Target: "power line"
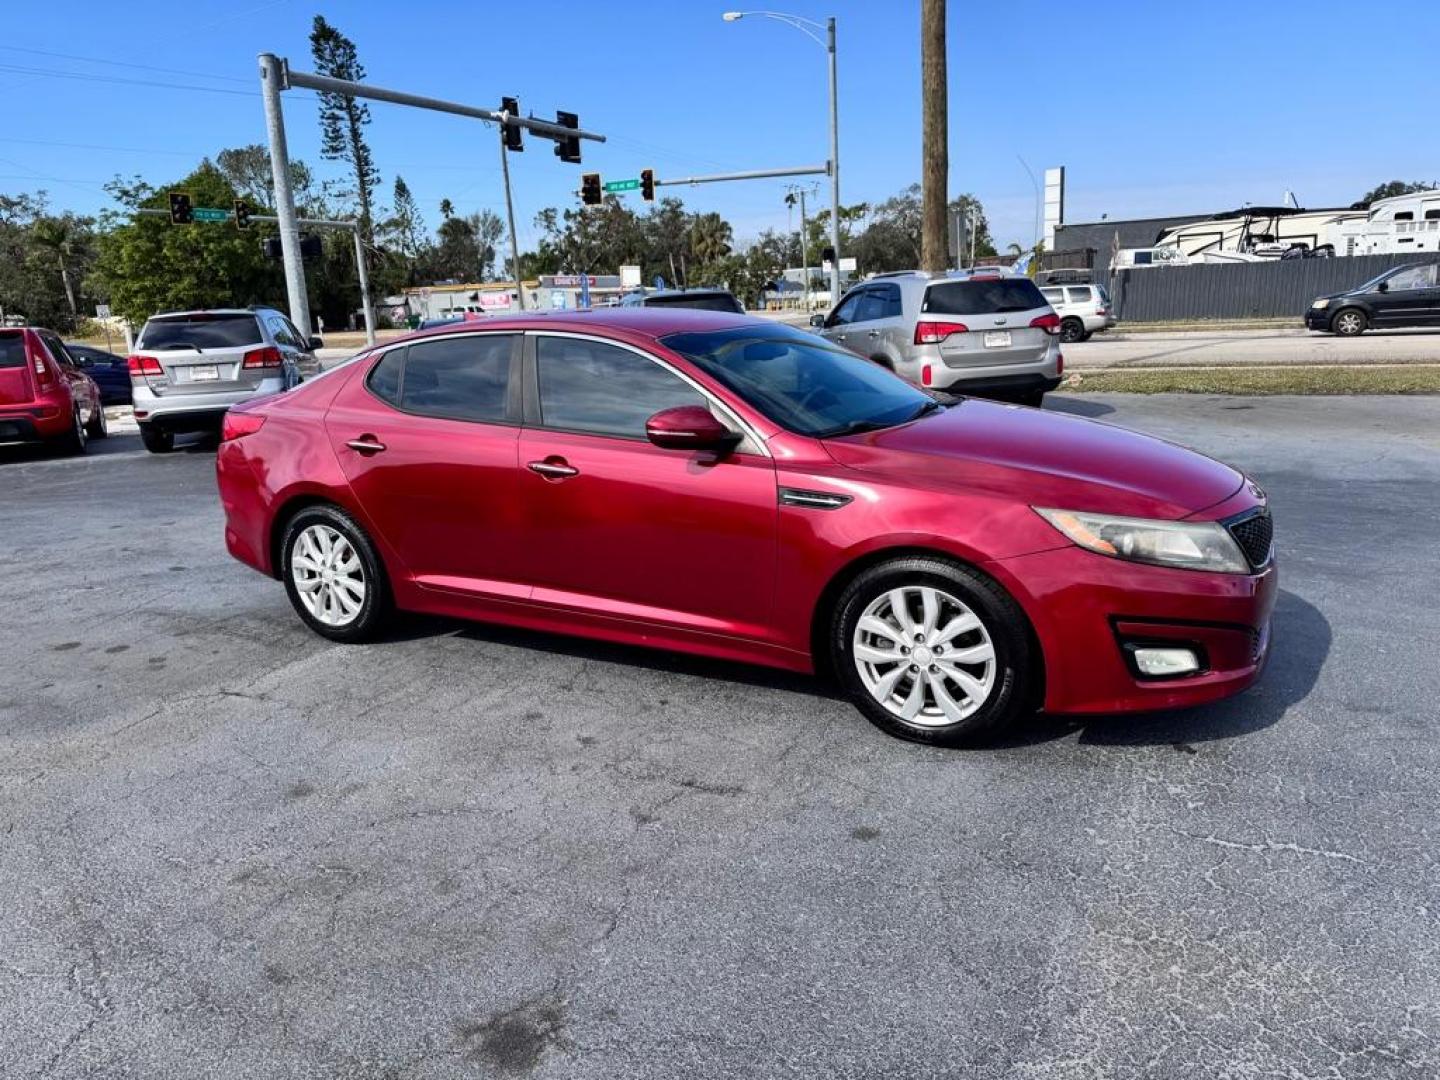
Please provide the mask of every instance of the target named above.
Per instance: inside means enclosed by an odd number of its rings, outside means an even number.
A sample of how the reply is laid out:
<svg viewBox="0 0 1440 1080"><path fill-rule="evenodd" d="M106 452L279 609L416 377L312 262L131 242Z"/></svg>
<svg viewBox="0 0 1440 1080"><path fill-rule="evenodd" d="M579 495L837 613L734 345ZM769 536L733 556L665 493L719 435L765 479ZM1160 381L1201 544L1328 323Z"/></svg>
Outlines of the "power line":
<svg viewBox="0 0 1440 1080"><path fill-rule="evenodd" d="M184 90L253 98L260 95L259 89L247 90L150 80L137 79L78 72L59 71L54 69L30 68L16 65L0 64L0 71L43 77L69 79L88 82L105 83ZM317 100L313 95L295 94L296 97L306 97Z"/></svg>
<svg viewBox="0 0 1440 1080"><path fill-rule="evenodd" d="M254 80L240 77L140 64L129 61L121 61L11 45L0 45L0 51L17 52L67 60L163 73L248 84Z"/></svg>

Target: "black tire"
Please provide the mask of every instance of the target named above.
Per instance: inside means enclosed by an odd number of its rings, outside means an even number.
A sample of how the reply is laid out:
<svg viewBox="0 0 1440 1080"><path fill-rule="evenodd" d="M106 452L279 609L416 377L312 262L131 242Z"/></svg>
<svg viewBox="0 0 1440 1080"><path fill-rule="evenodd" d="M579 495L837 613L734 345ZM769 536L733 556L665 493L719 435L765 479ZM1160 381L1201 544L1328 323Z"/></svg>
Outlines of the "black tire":
<svg viewBox="0 0 1440 1080"><path fill-rule="evenodd" d="M1072 343L1084 340L1086 336L1083 323L1079 318L1067 317L1061 323L1059 336L1062 343Z"/></svg>
<svg viewBox="0 0 1440 1080"><path fill-rule="evenodd" d="M87 433L82 421L79 407L77 403L73 412L71 430L61 437L60 442L61 449L65 453L75 455L85 454L87 447Z"/></svg>
<svg viewBox="0 0 1440 1080"><path fill-rule="evenodd" d="M86 427L86 434L93 439L104 439L108 437L108 425L103 404L96 408L90 422Z"/></svg>
<svg viewBox="0 0 1440 1080"><path fill-rule="evenodd" d="M174 450L174 433L156 428L152 425L144 424L139 426L143 444L146 450L152 453L168 453Z"/></svg>
<svg viewBox="0 0 1440 1080"><path fill-rule="evenodd" d="M1336 312L1332 317L1330 326L1333 333L1340 336L1357 336L1365 331L1368 326L1368 320L1364 312L1358 308L1348 307Z"/></svg>
<svg viewBox="0 0 1440 1080"><path fill-rule="evenodd" d="M894 737L939 746L972 746L994 739L1035 708L1041 671L1024 614L1012 598L991 579L962 564L938 556L897 558L866 569L846 588L837 601L827 639L832 669L853 703L876 726ZM945 725L920 725L904 720L874 698L862 679L853 655L856 627L868 607L894 588L926 586L939 589L965 605L980 621L993 649L992 684L981 706L964 719ZM903 686L908 676L901 674L898 686ZM954 640L965 641L971 636L965 633Z"/></svg>
<svg viewBox="0 0 1440 1080"><path fill-rule="evenodd" d="M380 635L392 614L393 602L383 565L368 535L348 513L336 506L325 504L305 507L287 521L283 530L280 551L281 575L292 606L311 630L333 641L348 643L372 641ZM328 624L313 616L301 599L292 567L297 542L305 529L318 524L333 529L344 537L359 557L365 585L365 595L357 614L342 626Z"/></svg>

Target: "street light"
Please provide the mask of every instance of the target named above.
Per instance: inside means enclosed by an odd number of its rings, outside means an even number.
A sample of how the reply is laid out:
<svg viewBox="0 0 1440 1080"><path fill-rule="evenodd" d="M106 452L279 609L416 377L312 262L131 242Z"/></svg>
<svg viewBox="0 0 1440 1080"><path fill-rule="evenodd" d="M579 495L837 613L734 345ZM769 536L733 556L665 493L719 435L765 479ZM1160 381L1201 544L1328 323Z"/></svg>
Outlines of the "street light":
<svg viewBox="0 0 1440 1080"><path fill-rule="evenodd" d="M840 294L840 211L838 145L838 109L836 53L836 19L830 16L824 24L796 15L766 11L727 11L721 16L725 22L736 22L747 16L763 17L781 21L799 30L827 50L829 65L830 145L830 170L832 203L831 244L834 255L831 270L831 305L838 303Z"/></svg>

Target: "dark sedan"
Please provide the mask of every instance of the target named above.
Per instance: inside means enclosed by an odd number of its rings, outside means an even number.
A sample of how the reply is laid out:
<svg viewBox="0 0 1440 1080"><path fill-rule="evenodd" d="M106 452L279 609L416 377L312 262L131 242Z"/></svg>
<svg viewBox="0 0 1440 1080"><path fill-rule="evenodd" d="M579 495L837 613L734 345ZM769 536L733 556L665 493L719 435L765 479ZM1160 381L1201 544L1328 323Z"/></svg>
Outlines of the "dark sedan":
<svg viewBox="0 0 1440 1080"><path fill-rule="evenodd" d="M97 348L81 344L67 343L66 348L80 369L92 378L100 388L103 405L131 405L131 381L126 358Z"/></svg>

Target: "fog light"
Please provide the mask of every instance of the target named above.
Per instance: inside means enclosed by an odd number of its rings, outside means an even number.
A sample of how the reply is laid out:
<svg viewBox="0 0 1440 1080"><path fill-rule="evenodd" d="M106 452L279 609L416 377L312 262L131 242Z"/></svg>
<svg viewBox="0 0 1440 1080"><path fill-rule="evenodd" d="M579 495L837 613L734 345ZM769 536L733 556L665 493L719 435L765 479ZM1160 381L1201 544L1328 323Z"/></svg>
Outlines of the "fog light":
<svg viewBox="0 0 1440 1080"><path fill-rule="evenodd" d="M1135 647L1132 652L1135 664L1140 673L1148 677L1169 677L1182 675L1198 671L1200 666L1198 658L1192 650L1184 648Z"/></svg>

